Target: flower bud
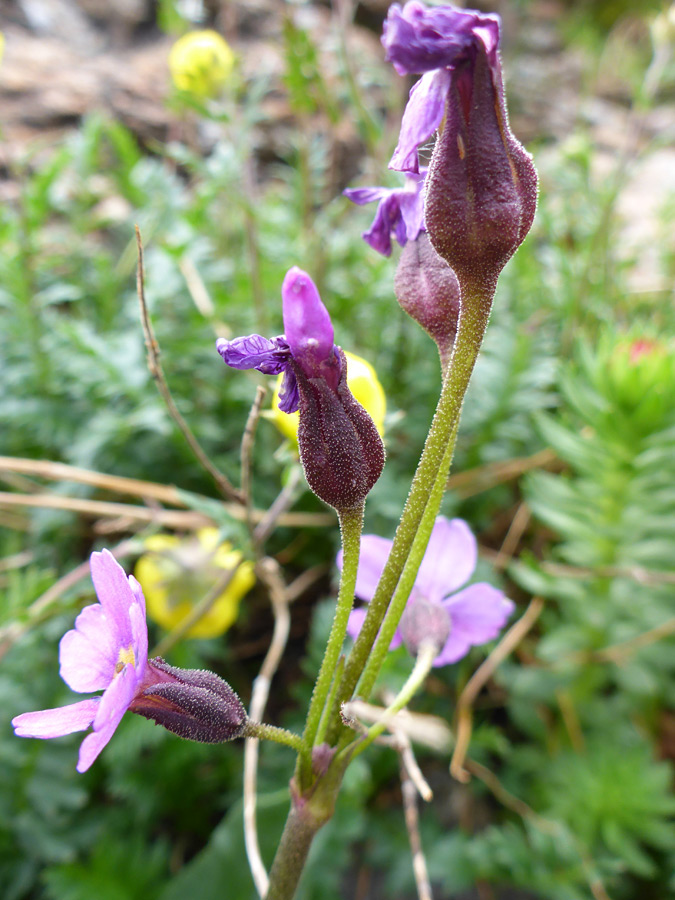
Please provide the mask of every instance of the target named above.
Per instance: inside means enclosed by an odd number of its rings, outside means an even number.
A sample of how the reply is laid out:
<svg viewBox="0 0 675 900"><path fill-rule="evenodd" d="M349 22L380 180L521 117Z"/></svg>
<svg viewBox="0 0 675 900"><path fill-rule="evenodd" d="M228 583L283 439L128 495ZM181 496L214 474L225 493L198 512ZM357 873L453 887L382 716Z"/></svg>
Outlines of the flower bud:
<svg viewBox="0 0 675 900"><path fill-rule="evenodd" d="M450 634L451 626L451 620L449 612L440 602L431 600L420 594L410 598L399 624L399 632L407 649L413 656L417 656L422 646L426 644L430 644L437 648L437 653L444 647Z"/></svg>
<svg viewBox="0 0 675 900"><path fill-rule="evenodd" d="M434 248L449 264L461 281L493 287L502 268L524 239L531 226L536 209L537 177L531 158L509 129L498 50L477 39L473 55L452 70L445 109L445 121L436 143L429 168L424 221Z"/></svg>
<svg viewBox="0 0 675 900"><path fill-rule="evenodd" d="M309 486L319 498L339 511L360 507L382 472L385 456L384 446L373 421L366 411L354 398L347 385L347 362L344 352L337 348L341 376L334 391L323 377L309 378L296 362L292 363L300 395L300 411L298 438L301 460Z"/></svg>
<svg viewBox="0 0 675 900"><path fill-rule="evenodd" d="M242 736L247 722L247 714L238 696L226 682L213 673L206 670L188 670L169 666L161 657L148 661L148 667L153 669L157 681L153 683L134 699L130 706L130 710L155 722L180 737L203 743L222 743Z"/></svg>
<svg viewBox="0 0 675 900"><path fill-rule="evenodd" d="M286 338L293 358L308 378L324 377L332 387L336 387L339 376L339 365L334 349L334 331L329 314L319 295L317 288L307 273L294 266L286 274L282 287L283 320Z"/></svg>
<svg viewBox="0 0 675 900"><path fill-rule="evenodd" d="M460 305L460 290L456 275L444 259L435 252L426 233L422 231L415 241L409 241L402 251L394 280L394 289L399 304L408 315L420 324L438 346L443 372L450 358L457 330Z"/></svg>

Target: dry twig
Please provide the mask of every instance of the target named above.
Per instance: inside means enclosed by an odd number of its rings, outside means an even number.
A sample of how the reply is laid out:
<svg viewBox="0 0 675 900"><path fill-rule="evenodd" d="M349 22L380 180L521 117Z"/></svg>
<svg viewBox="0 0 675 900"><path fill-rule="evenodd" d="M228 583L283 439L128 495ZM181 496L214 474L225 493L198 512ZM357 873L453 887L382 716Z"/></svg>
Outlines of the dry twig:
<svg viewBox="0 0 675 900"><path fill-rule="evenodd" d="M457 731L456 742L450 765L450 772L457 780L466 783L471 777L463 766L468 750L472 729L472 712L473 704L479 692L492 676L499 665L511 652L530 629L545 607L542 598L534 597L522 617L506 632L497 645L469 680L461 693L457 703Z"/></svg>
<svg viewBox="0 0 675 900"><path fill-rule="evenodd" d="M249 715L253 721L262 721L271 685L287 643L290 627L290 615L286 591L278 565L272 558L264 557L256 566L256 573L267 586L274 616L274 625L272 639L258 676L253 683ZM258 840L256 818L257 772L259 741L253 737L245 740L244 763L244 831L247 856L256 888L261 898L266 896L269 884L269 879L262 859Z"/></svg>
<svg viewBox="0 0 675 900"><path fill-rule="evenodd" d="M137 225L135 229L138 256L137 279L137 289L141 312L141 320L146 344L148 367L171 417L181 431L195 456L202 466L212 477L223 495L238 502L242 502L243 498L229 480L213 463L201 446L175 404L160 362L160 350L153 331L145 298L144 283L143 250L140 231Z"/></svg>
<svg viewBox="0 0 675 900"><path fill-rule="evenodd" d="M266 387L258 385L256 391L256 395L248 416L241 443L240 458L241 480L240 494L243 498L245 507L247 527L250 535L253 535L254 524L252 514L252 495L251 491L252 471L252 458L256 432L261 410L262 404L266 394Z"/></svg>

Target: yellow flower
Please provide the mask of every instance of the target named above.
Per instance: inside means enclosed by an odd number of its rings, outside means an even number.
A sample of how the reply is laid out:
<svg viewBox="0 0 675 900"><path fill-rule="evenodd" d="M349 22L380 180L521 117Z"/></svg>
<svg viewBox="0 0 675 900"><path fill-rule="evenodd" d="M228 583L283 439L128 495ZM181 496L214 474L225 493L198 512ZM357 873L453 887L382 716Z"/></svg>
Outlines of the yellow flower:
<svg viewBox="0 0 675 900"><path fill-rule="evenodd" d="M3 57L4 51L5 39L4 35L2 31L0 31L0 61L1 63Z"/></svg>
<svg viewBox="0 0 675 900"><path fill-rule="evenodd" d="M219 531L215 528L203 528L190 538L179 538L173 535L155 535L145 541L146 553L136 562L135 575L145 594L148 617L169 631L178 626L222 576L223 571L238 567L230 583L209 609L187 632L186 637L197 638L215 637L224 633L236 620L241 599L254 584L253 564L249 561L242 561L242 554L227 543L219 543Z"/></svg>
<svg viewBox="0 0 675 900"><path fill-rule="evenodd" d="M384 391L375 371L371 364L359 356L346 352L348 366L347 371L347 383L356 400L364 407L373 420L380 435L384 434L384 420L386 409L386 399ZM271 409L267 415L281 432L293 442L297 442L299 412L289 414L282 412L279 408L279 397L283 376L281 374L277 381Z"/></svg>
<svg viewBox="0 0 675 900"><path fill-rule="evenodd" d="M175 42L169 54L169 66L174 84L177 89L201 97L211 97L216 95L229 78L234 64L234 55L229 45L217 32L210 30L189 32Z"/></svg>

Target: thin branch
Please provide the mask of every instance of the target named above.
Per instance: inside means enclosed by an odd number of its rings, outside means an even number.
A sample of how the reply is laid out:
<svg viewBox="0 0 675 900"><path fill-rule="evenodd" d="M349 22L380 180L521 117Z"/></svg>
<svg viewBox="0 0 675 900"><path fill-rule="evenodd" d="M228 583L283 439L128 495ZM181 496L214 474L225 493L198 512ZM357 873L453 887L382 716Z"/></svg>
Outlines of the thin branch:
<svg viewBox="0 0 675 900"><path fill-rule="evenodd" d="M315 583L333 569L333 562L327 563L320 563L306 570L290 583L286 589L286 596L289 603L293 602L304 593Z"/></svg>
<svg viewBox="0 0 675 900"><path fill-rule="evenodd" d="M153 331L145 298L144 283L143 249L139 227L135 226L138 257L137 280L137 289L141 312L141 319L146 346L148 367L170 415L184 436L193 453L203 467L212 477L223 495L238 502L244 501L241 495L222 472L214 465L201 446L175 404L160 362L160 350Z"/></svg>
<svg viewBox="0 0 675 900"><path fill-rule="evenodd" d="M458 780L465 783L470 779L469 773L463 767L470 741L472 729L472 707L477 696L503 660L508 656L534 624L544 608L544 601L538 597L534 597L522 617L512 625L486 659L468 681L458 699L457 706L457 731L456 742L450 765L450 773Z"/></svg>
<svg viewBox="0 0 675 900"><path fill-rule="evenodd" d="M284 515L294 500L297 488L302 476L302 471L299 465L291 469L286 483L268 510L262 517L254 532L253 537L254 544L259 547L263 546L277 524L284 524ZM334 525L336 521L334 513L313 514L323 516L322 521L326 524Z"/></svg>
<svg viewBox="0 0 675 900"><path fill-rule="evenodd" d="M61 509L96 517L127 517L132 521L159 524L179 530L194 530L215 523L212 518L199 512L157 509L113 502L90 500L50 494L26 495L0 492L0 506Z"/></svg>
<svg viewBox="0 0 675 900"><path fill-rule="evenodd" d="M494 564L496 568L504 569L513 556L524 533L531 519L531 512L528 506L522 501L518 507L503 541Z"/></svg>
<svg viewBox="0 0 675 900"><path fill-rule="evenodd" d="M288 600L278 565L273 559L266 557L258 562L256 573L267 586L274 616L274 628L271 642L259 673L253 684L249 715L251 719L258 721L263 719L271 684L286 646L290 629L290 617ZM256 819L257 773L259 743L257 739L247 738L245 742L244 761L244 830L246 851L256 889L262 899L266 896L269 885L269 880L260 851Z"/></svg>
<svg viewBox="0 0 675 900"><path fill-rule="evenodd" d="M473 496L498 485L515 479L529 471L540 468L551 470L560 470L565 466L549 447L530 456L495 462L454 474L449 477L446 488L455 492L463 499Z"/></svg>
<svg viewBox="0 0 675 900"><path fill-rule="evenodd" d="M565 656L558 662L563 663L576 662L581 664L594 661L611 662L621 666L635 651L652 644L675 633L675 617L672 617L659 625L625 641L598 650L580 651Z"/></svg>
<svg viewBox="0 0 675 900"><path fill-rule="evenodd" d="M5 471L27 473L54 481L70 481L89 485L103 490L136 496L174 506L184 507L188 505L184 495L176 487L147 481L102 473L52 461L0 456L0 472ZM335 525L335 516L331 513L285 513L288 506L286 502L287 496L283 490L284 502L278 510L278 524L288 527L323 527ZM245 513L240 504L223 503L223 509L227 514L240 521L245 520ZM253 519L261 525L269 520L274 506L268 511L253 509ZM21 496L13 493L0 495L10 497ZM200 500L202 495L195 495Z"/></svg>
<svg viewBox="0 0 675 900"><path fill-rule="evenodd" d="M241 483L240 492L243 497L249 534L253 535L254 527L252 513L252 495L251 490L252 468L252 457L255 441L255 437L260 415L262 404L266 394L266 388L262 385L258 385L255 398L250 410L242 438L240 454Z"/></svg>
<svg viewBox="0 0 675 900"><path fill-rule="evenodd" d="M165 656L210 609L223 592L227 589L234 577L239 567L239 563L232 568L225 571L223 575L179 623L156 645L151 654L153 656Z"/></svg>
<svg viewBox="0 0 675 900"><path fill-rule="evenodd" d="M414 876L419 900L433 900L428 871L422 845L419 827L419 816L417 806L417 790L403 762L402 755L399 754L401 787L405 822L408 834L411 851Z"/></svg>

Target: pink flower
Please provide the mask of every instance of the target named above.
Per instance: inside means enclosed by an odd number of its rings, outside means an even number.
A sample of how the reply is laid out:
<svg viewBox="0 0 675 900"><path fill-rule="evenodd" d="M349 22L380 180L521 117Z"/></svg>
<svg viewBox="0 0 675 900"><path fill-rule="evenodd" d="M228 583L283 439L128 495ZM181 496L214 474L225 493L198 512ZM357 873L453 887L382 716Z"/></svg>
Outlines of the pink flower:
<svg viewBox="0 0 675 900"><path fill-rule="evenodd" d="M466 655L471 647L486 643L497 636L514 610L514 603L499 590L486 583L474 584L459 590L473 574L477 561L477 541L464 520L438 517L436 521L407 606L390 646L392 650L404 643L414 655L425 640L436 642L440 649L433 663L436 667L454 663ZM362 542L355 592L358 598L368 602L372 598L392 546L392 541L374 535L364 535ZM348 626L349 635L356 639L366 615L366 607L352 610ZM341 568L343 556L339 553L337 563Z"/></svg>
<svg viewBox="0 0 675 900"><path fill-rule="evenodd" d="M160 658L148 660L148 637L143 592L133 576L128 577L109 551L92 553L90 563L93 582L99 602L84 608L76 619L75 628L67 632L61 640L59 651L61 677L75 692L86 693L103 690L103 695L58 708L24 713L11 720L17 736L48 739L94 728L81 744L77 769L81 773L89 768L109 741L127 709L154 720L176 734L193 740L217 742L239 736L246 721L246 714L234 691L214 673L179 669L169 666Z"/></svg>

